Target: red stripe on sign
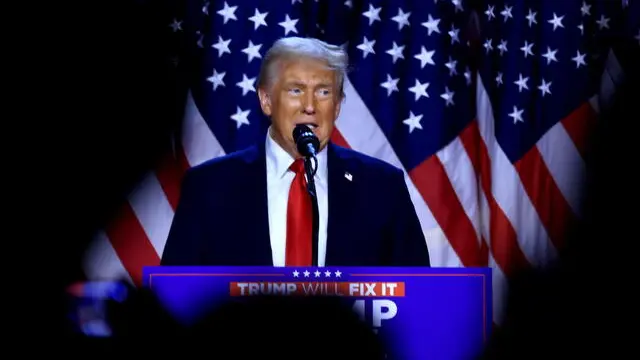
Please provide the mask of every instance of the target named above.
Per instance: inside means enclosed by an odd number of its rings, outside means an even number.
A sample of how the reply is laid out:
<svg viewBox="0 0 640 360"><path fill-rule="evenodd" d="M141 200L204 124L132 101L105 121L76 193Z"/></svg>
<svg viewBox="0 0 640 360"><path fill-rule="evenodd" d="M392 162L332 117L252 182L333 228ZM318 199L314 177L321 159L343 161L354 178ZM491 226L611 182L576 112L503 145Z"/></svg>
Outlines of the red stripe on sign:
<svg viewBox="0 0 640 360"><path fill-rule="evenodd" d="M490 250L495 260L507 277L520 270L529 268L530 264L519 246L517 239L517 235L513 226L495 199L491 190L492 179L491 174L491 162L487 148L481 136L477 121L472 121L463 131L460 135L461 141L467 153L474 168L476 175L480 180L481 186L487 200L490 214Z"/></svg>
<svg viewBox="0 0 640 360"><path fill-rule="evenodd" d="M108 225L106 229L106 233L117 255L136 286L141 286L143 278L143 266L158 266L160 263L160 259L156 251L149 240L142 226L128 202L120 209L120 210L112 221Z"/></svg>
<svg viewBox="0 0 640 360"><path fill-rule="evenodd" d="M597 114L589 102L585 102L565 118L561 122L584 160L586 160L586 155L588 151L591 136L593 135L596 123Z"/></svg>
<svg viewBox="0 0 640 360"><path fill-rule="evenodd" d="M543 160L538 148L534 146L515 165L524 187L549 235L550 238L557 250L561 250L566 240L567 232L576 222L576 218L568 203L556 183L548 168Z"/></svg>
<svg viewBox="0 0 640 360"><path fill-rule="evenodd" d="M424 161L409 172L410 177L444 233L452 247L459 257L465 267L478 267L487 261L482 260L477 236L474 228L463 208L440 160L434 155Z"/></svg>

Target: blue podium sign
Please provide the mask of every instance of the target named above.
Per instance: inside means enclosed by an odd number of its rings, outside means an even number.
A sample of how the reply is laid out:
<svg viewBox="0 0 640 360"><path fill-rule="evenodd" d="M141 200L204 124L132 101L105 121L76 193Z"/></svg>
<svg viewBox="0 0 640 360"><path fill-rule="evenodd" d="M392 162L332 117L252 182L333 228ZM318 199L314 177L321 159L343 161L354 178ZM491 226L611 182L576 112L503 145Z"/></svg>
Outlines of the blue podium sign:
<svg viewBox="0 0 640 360"><path fill-rule="evenodd" d="M378 333L391 343L400 359L467 359L475 357L482 351L490 334L492 323L491 268L351 267L292 268L286 267L159 267L144 268L144 285L150 287L170 313L185 324L193 322L219 304L259 295L304 296L339 296L353 304L353 310Z"/></svg>

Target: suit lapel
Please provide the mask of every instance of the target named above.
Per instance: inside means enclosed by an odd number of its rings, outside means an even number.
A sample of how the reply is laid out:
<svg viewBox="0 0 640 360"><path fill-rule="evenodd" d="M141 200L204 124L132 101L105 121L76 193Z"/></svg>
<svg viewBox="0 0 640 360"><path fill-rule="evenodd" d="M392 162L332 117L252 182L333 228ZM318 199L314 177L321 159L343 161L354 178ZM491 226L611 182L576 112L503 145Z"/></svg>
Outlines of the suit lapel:
<svg viewBox="0 0 640 360"><path fill-rule="evenodd" d="M354 197L353 184L354 178L347 159L343 157L339 149L330 142L327 149L328 173L328 217L327 234L326 265L330 265L340 261L341 257L351 252L349 239L350 237L349 230L353 212Z"/></svg>
<svg viewBox="0 0 640 360"><path fill-rule="evenodd" d="M266 158L264 145L261 143L255 146L255 151L251 151L246 154L245 160L249 166L243 191L242 200L245 213L245 220L240 223L247 228L241 231L249 235L245 240L247 246L245 254L239 256L246 256L252 260L251 262L257 265L272 266L273 262L271 249L268 216L267 182L266 175ZM250 206L244 206L245 203Z"/></svg>

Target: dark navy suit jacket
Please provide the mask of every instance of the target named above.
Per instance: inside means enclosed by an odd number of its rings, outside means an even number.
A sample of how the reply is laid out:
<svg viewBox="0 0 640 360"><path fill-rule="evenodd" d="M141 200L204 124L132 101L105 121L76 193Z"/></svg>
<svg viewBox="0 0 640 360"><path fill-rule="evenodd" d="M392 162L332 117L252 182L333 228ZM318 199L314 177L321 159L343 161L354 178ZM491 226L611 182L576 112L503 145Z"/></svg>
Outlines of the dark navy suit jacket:
<svg viewBox="0 0 640 360"><path fill-rule="evenodd" d="M181 194L161 260L161 265L193 266L198 265L233 266L273 266L269 234L265 148L263 144L213 159L189 169L183 178ZM402 171L391 165L374 158L330 143L327 148L328 176L328 222L325 266L430 266L427 245L405 183ZM351 182L344 176L351 173Z"/></svg>

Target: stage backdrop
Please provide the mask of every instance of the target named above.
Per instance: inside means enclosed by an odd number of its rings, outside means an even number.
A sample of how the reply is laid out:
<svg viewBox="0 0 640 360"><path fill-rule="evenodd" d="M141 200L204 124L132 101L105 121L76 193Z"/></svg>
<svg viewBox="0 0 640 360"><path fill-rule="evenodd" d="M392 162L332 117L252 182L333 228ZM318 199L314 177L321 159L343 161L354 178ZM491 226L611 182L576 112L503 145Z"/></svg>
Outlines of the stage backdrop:
<svg viewBox="0 0 640 360"><path fill-rule="evenodd" d="M453 0L371 1L252 0L200 1L161 0L135 3L160 16L158 31L166 32L168 70L187 84L182 132L176 137L175 150L134 189L116 217L98 234L86 257L85 271L89 279L125 278L138 285L142 284L144 265L158 265L179 196L180 179L185 170L208 159L225 155L260 140L269 122L260 113L255 85L261 59L274 40L284 36L310 36L346 46L352 67L345 84L346 96L333 138L335 142L381 159L404 170L410 193L426 237L434 267L493 267L493 321L500 324L508 278L520 269L544 266L556 259L564 243L566 230L580 218L582 187L587 161L588 138L600 106L607 101L623 73L610 46L616 40L626 49L637 49L640 36L638 21L640 2L572 0L472 1Z"/></svg>

